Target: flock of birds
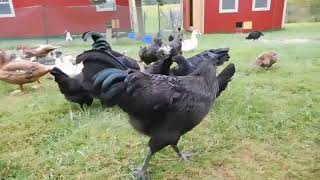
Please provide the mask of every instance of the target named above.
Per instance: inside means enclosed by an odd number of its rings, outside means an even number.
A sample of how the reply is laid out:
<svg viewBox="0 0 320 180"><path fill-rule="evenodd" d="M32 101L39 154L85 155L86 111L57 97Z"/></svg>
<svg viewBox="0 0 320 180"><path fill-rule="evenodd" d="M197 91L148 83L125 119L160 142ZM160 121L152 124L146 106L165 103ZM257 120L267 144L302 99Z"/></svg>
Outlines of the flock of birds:
<svg viewBox="0 0 320 180"><path fill-rule="evenodd" d="M153 44L140 48L139 57L145 64L143 71L136 60L114 50L101 34L94 32L85 32L82 37L86 42L89 38L93 40L92 49L85 51L72 60L68 60L69 66L67 71L66 64L61 59L62 53L58 51L52 52L55 48L42 48L30 49L19 47L29 58L34 56L37 61L50 51L55 60L53 64L46 65L28 60L17 60L13 55L8 57L4 51L0 51L0 80L19 85L36 81L42 76L48 73L52 75L60 90L67 100L78 104L82 107L91 105L94 99L98 99L103 107L118 106L129 115L129 123L139 132L150 137L148 144L148 152L142 167L134 171L135 176L140 179L148 179L147 169L152 156L162 149L168 146L172 147L181 159L186 160L187 154L182 153L178 147L179 138L198 125L209 112L214 102L227 87L235 73L235 66L232 62L224 68L219 74L217 68L229 60L229 48L209 49L189 58L182 56L183 52L192 48L184 49L183 43L195 45L195 37L199 32L193 32L190 42L184 40L181 30L168 37L168 43L163 43L160 38L155 38ZM264 59L270 59L270 56L261 55L256 61L256 65L269 68ZM170 68L175 61L177 66ZM68 73L71 67L73 67L72 73Z"/></svg>

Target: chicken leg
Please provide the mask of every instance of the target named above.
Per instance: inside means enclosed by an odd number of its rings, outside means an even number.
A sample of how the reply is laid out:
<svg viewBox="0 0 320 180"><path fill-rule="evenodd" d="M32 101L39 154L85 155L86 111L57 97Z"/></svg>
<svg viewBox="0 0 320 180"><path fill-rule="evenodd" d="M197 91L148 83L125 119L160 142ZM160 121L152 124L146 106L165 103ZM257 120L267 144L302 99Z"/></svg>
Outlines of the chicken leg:
<svg viewBox="0 0 320 180"><path fill-rule="evenodd" d="M147 170L149 165L149 161L151 160L152 155L161 150L165 147L172 144L177 144L179 140L180 137L179 134L167 132L168 133L165 133L157 134L150 138L148 145L149 146L148 151L148 153L144 161L142 168L134 170L134 174L137 179L142 179L144 180L149 179L147 175Z"/></svg>
<svg viewBox="0 0 320 180"><path fill-rule="evenodd" d="M182 153L178 147L176 146L178 145L171 145L171 146L175 151L178 155L180 159L181 157L181 160L188 161L188 159L191 155L187 153Z"/></svg>
<svg viewBox="0 0 320 180"><path fill-rule="evenodd" d="M146 175L148 167L153 154L154 154L151 149L152 148L148 148L148 153L144 161L142 168L138 169L135 169L134 172L133 171L135 177L140 180L148 180L149 178L147 174Z"/></svg>

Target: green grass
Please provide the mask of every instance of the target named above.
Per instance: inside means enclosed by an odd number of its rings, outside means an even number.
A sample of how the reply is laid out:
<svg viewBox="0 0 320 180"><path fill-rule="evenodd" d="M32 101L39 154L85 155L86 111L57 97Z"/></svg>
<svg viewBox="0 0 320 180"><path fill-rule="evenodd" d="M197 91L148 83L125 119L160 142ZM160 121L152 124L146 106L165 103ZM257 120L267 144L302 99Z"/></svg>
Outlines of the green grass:
<svg viewBox="0 0 320 180"><path fill-rule="evenodd" d="M237 72L230 86L216 102L214 107L201 124L182 138L180 144L181 150L194 153L189 162L180 162L172 149L167 148L155 155L151 162L150 174L153 179L293 179L317 179L320 175L320 78L320 36L319 32L320 24L291 24L283 31L266 32L263 40L254 42L244 40L245 34L220 34L204 35L200 37L198 50L185 56L190 56L207 48L230 47L231 62L236 64ZM131 179L131 169L140 165L146 153L148 138L139 134L128 124L126 114L117 108L102 109L98 102L83 112L77 106L66 101L54 82L44 77L40 89L32 90L30 85L26 85L27 93L20 95L8 95L18 87L0 82L0 179ZM271 49L279 54L280 60L269 72L252 69L251 63L261 52ZM131 56L136 57L140 43L123 39L113 45L114 49L127 52ZM91 43L85 43L78 40L63 47L64 52L76 55L89 48ZM12 51L17 44L36 44L44 40L0 40L0 48ZM309 38L314 40L306 43L284 43L285 39ZM49 39L51 43L62 44L62 39Z"/></svg>

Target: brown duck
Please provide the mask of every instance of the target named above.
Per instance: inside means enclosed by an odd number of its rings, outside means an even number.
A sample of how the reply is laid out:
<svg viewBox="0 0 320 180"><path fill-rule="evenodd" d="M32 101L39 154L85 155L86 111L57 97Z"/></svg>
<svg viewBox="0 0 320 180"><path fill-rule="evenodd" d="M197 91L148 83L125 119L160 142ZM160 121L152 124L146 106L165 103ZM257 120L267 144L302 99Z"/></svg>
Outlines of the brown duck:
<svg viewBox="0 0 320 180"><path fill-rule="evenodd" d="M28 58L34 57L39 58L45 57L52 51L56 49L57 49L57 47L50 45L41 45L37 47L29 47L20 45L20 46L17 47L17 50L21 50L22 53L25 54L25 57Z"/></svg>
<svg viewBox="0 0 320 180"><path fill-rule="evenodd" d="M45 75L49 72L49 69L43 65L37 63L24 60L17 60L9 61L8 57L4 51L0 50L0 80L12 84L16 84L20 86L20 90L23 91L23 84L32 83L36 81L38 81L39 83L39 78Z"/></svg>
<svg viewBox="0 0 320 180"><path fill-rule="evenodd" d="M257 59L256 57L255 66L258 66L263 68L267 70L274 64L277 63L278 59L278 57L277 53L273 52L263 52Z"/></svg>

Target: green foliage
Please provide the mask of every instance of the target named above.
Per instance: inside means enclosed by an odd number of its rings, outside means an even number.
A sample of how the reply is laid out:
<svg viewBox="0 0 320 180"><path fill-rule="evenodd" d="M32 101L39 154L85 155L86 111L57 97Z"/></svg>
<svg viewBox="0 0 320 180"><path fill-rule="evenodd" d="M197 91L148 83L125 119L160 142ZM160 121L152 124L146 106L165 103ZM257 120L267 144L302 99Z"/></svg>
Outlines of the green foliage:
<svg viewBox="0 0 320 180"><path fill-rule="evenodd" d="M320 1L318 0L289 0L288 2L287 15L287 22L312 22L319 22L320 20Z"/></svg>
<svg viewBox="0 0 320 180"><path fill-rule="evenodd" d="M230 61L236 64L236 74L228 89L219 97L210 113L199 126L181 138L179 145L183 151L191 152L193 155L189 162L180 162L172 149L167 148L156 154L151 161L150 174L153 179L318 179L319 175L320 121L320 83L319 79L320 65L319 51L320 47L320 23L288 24L285 30L265 32L263 39L255 42L245 40L246 34L210 34L199 37L199 48L194 52L183 54L188 57L209 48L230 47ZM131 169L141 164L147 149L148 138L137 133L127 122L127 115L118 108L102 109L98 101L84 111L77 106L66 101L54 82L44 77L39 89L33 90L30 84L25 86L27 93L18 95L8 95L18 87L0 82L0 179L131 179ZM262 51L277 51L280 61L269 71L253 69L252 62ZM143 43L120 38L120 42L111 44L114 50L127 51L128 55L137 58L139 48ZM22 42L32 45L43 43L40 39L0 39L0 49L13 51L14 47ZM64 47L62 51L76 55L90 48L91 42L84 42L79 38ZM58 44L65 41L61 38L50 39L50 42ZM186 39L191 34L185 34Z"/></svg>

